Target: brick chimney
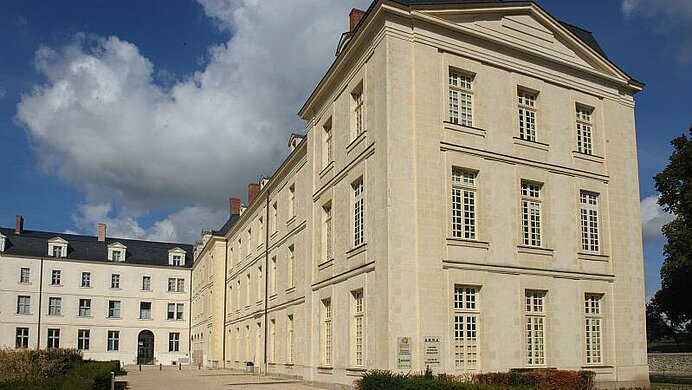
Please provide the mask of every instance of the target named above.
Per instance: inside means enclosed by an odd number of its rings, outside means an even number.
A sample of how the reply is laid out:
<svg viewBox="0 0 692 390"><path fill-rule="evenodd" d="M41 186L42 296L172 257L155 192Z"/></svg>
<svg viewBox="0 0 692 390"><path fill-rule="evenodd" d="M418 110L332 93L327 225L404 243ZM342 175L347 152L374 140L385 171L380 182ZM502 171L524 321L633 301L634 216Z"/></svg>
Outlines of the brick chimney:
<svg viewBox="0 0 692 390"><path fill-rule="evenodd" d="M97 240L100 242L105 242L106 234L106 228L107 228L106 224L103 223L99 223L98 226L98 231Z"/></svg>
<svg viewBox="0 0 692 390"><path fill-rule="evenodd" d="M260 184L258 183L249 183L248 186L248 207L253 202L258 195L260 191Z"/></svg>
<svg viewBox="0 0 692 390"><path fill-rule="evenodd" d="M356 27L365 13L365 11L358 9L354 8L350 11L349 15L350 25L350 32L353 32Z"/></svg>
<svg viewBox="0 0 692 390"><path fill-rule="evenodd" d="M241 204L241 200L238 198L233 197L229 198L229 214L232 215L240 215Z"/></svg>
<svg viewBox="0 0 692 390"><path fill-rule="evenodd" d="M23 233L23 226L24 220L22 216L23 215L17 215L16 217L15 234L19 235L19 234Z"/></svg>

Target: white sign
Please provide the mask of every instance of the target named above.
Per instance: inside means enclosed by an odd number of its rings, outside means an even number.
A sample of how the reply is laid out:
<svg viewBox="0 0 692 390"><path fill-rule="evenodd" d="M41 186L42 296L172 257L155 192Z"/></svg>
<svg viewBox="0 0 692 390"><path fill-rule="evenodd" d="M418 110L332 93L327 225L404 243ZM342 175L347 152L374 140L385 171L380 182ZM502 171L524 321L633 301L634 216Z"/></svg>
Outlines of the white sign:
<svg viewBox="0 0 692 390"><path fill-rule="evenodd" d="M425 356L424 363L425 367L441 367L440 339L439 337L425 336L424 339L424 348Z"/></svg>
<svg viewBox="0 0 692 390"><path fill-rule="evenodd" d="M411 354L411 337L397 337L397 369L412 369Z"/></svg>

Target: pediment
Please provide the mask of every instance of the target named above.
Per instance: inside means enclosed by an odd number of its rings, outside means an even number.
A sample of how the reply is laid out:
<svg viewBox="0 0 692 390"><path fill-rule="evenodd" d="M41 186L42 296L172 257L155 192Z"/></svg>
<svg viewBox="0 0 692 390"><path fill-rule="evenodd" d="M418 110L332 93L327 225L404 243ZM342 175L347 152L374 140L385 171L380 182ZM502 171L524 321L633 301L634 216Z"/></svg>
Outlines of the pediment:
<svg viewBox="0 0 692 390"><path fill-rule="evenodd" d="M186 251L178 247L176 247L171 249L167 252L170 254L185 254L186 252Z"/></svg>
<svg viewBox="0 0 692 390"><path fill-rule="evenodd" d="M626 80L630 78L620 70L603 55L574 34L568 27L553 18L535 5L508 6L479 9L468 8L453 10L421 10L422 13L438 18L457 25L463 30L476 36L493 41L498 44L547 58L580 68L600 73L612 77Z"/></svg>
<svg viewBox="0 0 692 390"><path fill-rule="evenodd" d="M53 238L49 240L48 239L48 243L55 244L62 244L67 245L68 243L68 241L67 241L62 238L58 236L57 236Z"/></svg>
<svg viewBox="0 0 692 390"><path fill-rule="evenodd" d="M119 242L112 242L114 243L110 243L108 246L109 249L126 249L126 246Z"/></svg>

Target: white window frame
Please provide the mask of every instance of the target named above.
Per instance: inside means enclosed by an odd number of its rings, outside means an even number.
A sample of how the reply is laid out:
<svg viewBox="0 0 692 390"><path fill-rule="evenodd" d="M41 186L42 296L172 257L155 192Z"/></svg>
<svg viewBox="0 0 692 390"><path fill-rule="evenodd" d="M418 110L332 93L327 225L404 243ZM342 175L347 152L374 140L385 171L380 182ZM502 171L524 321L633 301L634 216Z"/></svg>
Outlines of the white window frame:
<svg viewBox="0 0 692 390"><path fill-rule="evenodd" d="M81 280L80 287L85 288L91 288L91 272L82 272L81 275Z"/></svg>
<svg viewBox="0 0 692 390"><path fill-rule="evenodd" d="M296 198L295 189L296 191L295 183L292 183L289 187L289 209L288 207L289 215L289 220L294 217L296 216Z"/></svg>
<svg viewBox="0 0 692 390"><path fill-rule="evenodd" d="M462 285L455 285L453 293L453 323L454 357L454 369L458 372L478 372L480 365L480 287L476 286Z"/></svg>
<svg viewBox="0 0 692 390"><path fill-rule="evenodd" d="M333 211L332 204L333 203L329 202L322 207L323 211L324 241L324 250L325 262L334 259L334 253L333 248L334 242L333 231L334 233L333 224Z"/></svg>
<svg viewBox="0 0 692 390"><path fill-rule="evenodd" d="M473 91L474 75L450 67L448 80L449 112L448 119L450 123L456 124L469 127L473 127Z"/></svg>
<svg viewBox="0 0 692 390"><path fill-rule="evenodd" d="M108 318L121 318L121 301L117 300L109 300L108 303Z"/></svg>
<svg viewBox="0 0 692 390"><path fill-rule="evenodd" d="M276 351L276 347L275 343L276 339L276 319L274 318L269 321L268 357L268 363L275 363Z"/></svg>
<svg viewBox="0 0 692 390"><path fill-rule="evenodd" d="M594 128L592 120L594 109L583 105L577 104L576 107L576 126L577 148L578 153L589 155L593 155L593 138Z"/></svg>
<svg viewBox="0 0 692 390"><path fill-rule="evenodd" d="M365 132L365 110L364 99L365 101L363 84L362 80L355 89L351 93L353 116L353 137L351 138L356 138Z"/></svg>
<svg viewBox="0 0 692 390"><path fill-rule="evenodd" d="M147 301L140 301L139 310L139 319L142 320L148 320L152 319L152 303ZM146 309L143 306L144 304L148 304L150 308Z"/></svg>
<svg viewBox="0 0 692 390"><path fill-rule="evenodd" d="M277 271L277 257L275 254L271 259L269 273L269 293L270 297L277 295L277 277L276 279Z"/></svg>
<svg viewBox="0 0 692 390"><path fill-rule="evenodd" d="M263 301L264 295L264 293L263 278L264 280L263 269L261 265L257 267L257 277L258 275L257 284L257 301L258 303Z"/></svg>
<svg viewBox="0 0 692 390"><path fill-rule="evenodd" d="M179 352L180 348L180 333L178 332L169 332L169 341L168 352Z"/></svg>
<svg viewBox="0 0 692 390"><path fill-rule="evenodd" d="M520 206L521 214L522 238L522 244L526 246L541 247L543 243L542 236L542 198L543 184L529 181L521 180L521 202Z"/></svg>
<svg viewBox="0 0 692 390"><path fill-rule="evenodd" d="M322 127L323 147L323 168L325 168L334 161L333 131L332 120L331 118L325 122Z"/></svg>
<svg viewBox="0 0 692 390"><path fill-rule="evenodd" d="M477 230L477 222L478 218L477 213L477 172L471 170L453 167L451 180L452 184L452 192L451 196L452 206L452 216L451 220L452 226L452 237L473 240L478 239Z"/></svg>
<svg viewBox="0 0 692 390"><path fill-rule="evenodd" d="M119 351L119 341L120 331L110 330L107 333L107 351Z"/></svg>
<svg viewBox="0 0 692 390"><path fill-rule="evenodd" d="M90 348L90 330L88 329L78 329L77 336L77 349L80 350L89 350Z"/></svg>
<svg viewBox="0 0 692 390"><path fill-rule="evenodd" d="M291 315L287 315L287 354L286 359L288 364L293 364L295 360L294 334L294 317L291 313Z"/></svg>
<svg viewBox="0 0 692 390"><path fill-rule="evenodd" d="M19 295L17 298L17 308L16 313L18 314L22 314L27 315L31 314L31 297L26 295Z"/></svg>
<svg viewBox="0 0 692 390"><path fill-rule="evenodd" d="M581 247L583 251L595 253L599 253L600 252L599 215L599 207L598 202L599 194L587 191L580 191L580 215Z"/></svg>
<svg viewBox="0 0 692 390"><path fill-rule="evenodd" d="M51 316L58 316L62 315L62 298L58 297L49 297L48 304L48 315Z"/></svg>
<svg viewBox="0 0 692 390"><path fill-rule="evenodd" d="M546 339L547 330L546 307L546 298L547 292L539 290L526 290L524 295L525 301L525 362L528 367L539 367L546 366L547 356L547 346Z"/></svg>
<svg viewBox="0 0 692 390"><path fill-rule="evenodd" d="M322 299L322 313L321 315L322 319L321 334L322 338L321 347L321 361L324 366L329 367L333 365L333 342L332 303L331 298Z"/></svg>
<svg viewBox="0 0 692 390"><path fill-rule="evenodd" d="M288 245L287 267L286 265L287 271L287 289L294 288L294 269L295 253L295 249L294 245Z"/></svg>
<svg viewBox="0 0 692 390"><path fill-rule="evenodd" d="M278 232L278 224L279 226L278 219L278 203L276 200L272 205L272 212L271 216L272 220L272 235L273 235Z"/></svg>
<svg viewBox="0 0 692 390"><path fill-rule="evenodd" d="M31 271L29 267L21 267L20 270L20 276L19 283L22 284L28 284L30 283L30 279Z"/></svg>
<svg viewBox="0 0 692 390"><path fill-rule="evenodd" d="M88 298L80 298L78 301L78 316L81 317L91 317L92 315L92 299Z"/></svg>
<svg viewBox="0 0 692 390"><path fill-rule="evenodd" d="M52 270L51 273L51 285L54 286L60 286L61 284L61 270Z"/></svg>
<svg viewBox="0 0 692 390"><path fill-rule="evenodd" d="M24 349L28 348L29 340L29 332L30 332L28 327L17 327L16 330L16 337L15 341L16 349Z"/></svg>
<svg viewBox="0 0 692 390"><path fill-rule="evenodd" d="M364 178L361 177L352 183L351 187L353 195L353 238L354 236L353 245L354 248L366 244L365 227L365 218L366 214L365 209L365 187Z"/></svg>
<svg viewBox="0 0 692 390"><path fill-rule="evenodd" d="M354 367L365 367L365 304L364 289L359 289L351 292L352 310L352 314L351 349L351 359Z"/></svg>
<svg viewBox="0 0 692 390"><path fill-rule="evenodd" d="M586 293L584 302L585 336L585 365L603 365L603 360L603 310L602 306L603 300L603 294L590 293Z"/></svg>
<svg viewBox="0 0 692 390"><path fill-rule="evenodd" d="M518 138L526 141L537 142L538 138L537 134L538 130L537 122L538 120L538 92L535 92L520 88L517 89L518 112Z"/></svg>
<svg viewBox="0 0 692 390"><path fill-rule="evenodd" d="M111 289L120 289L120 274L111 274Z"/></svg>
<svg viewBox="0 0 692 390"><path fill-rule="evenodd" d="M142 291L151 291L151 276L147 275L143 275L142 278Z"/></svg>
<svg viewBox="0 0 692 390"><path fill-rule="evenodd" d="M55 349L60 348L60 329L58 328L48 328L47 331L47 348L50 349L57 348Z"/></svg>

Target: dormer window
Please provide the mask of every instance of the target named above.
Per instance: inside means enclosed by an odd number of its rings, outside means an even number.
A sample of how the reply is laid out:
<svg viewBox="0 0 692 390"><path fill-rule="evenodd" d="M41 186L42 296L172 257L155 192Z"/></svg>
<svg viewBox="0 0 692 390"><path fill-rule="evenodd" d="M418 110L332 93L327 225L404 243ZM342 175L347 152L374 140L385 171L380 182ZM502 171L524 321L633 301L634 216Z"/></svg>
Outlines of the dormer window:
<svg viewBox="0 0 692 390"><path fill-rule="evenodd" d="M170 266L180 267L185 265L185 258L186 252L180 248L176 247L168 251L169 255L168 261Z"/></svg>
<svg viewBox="0 0 692 390"><path fill-rule="evenodd" d="M48 241L48 251L47 255L58 258L63 258L67 256L67 252L68 242L63 239L59 237L56 237Z"/></svg>
<svg viewBox="0 0 692 390"><path fill-rule="evenodd" d="M6 242L6 238L4 235L0 234L0 252L4 252L5 250Z"/></svg>
<svg viewBox="0 0 692 390"><path fill-rule="evenodd" d="M115 262L120 262L125 261L127 247L122 244L118 242L114 242L108 245L108 260Z"/></svg>

